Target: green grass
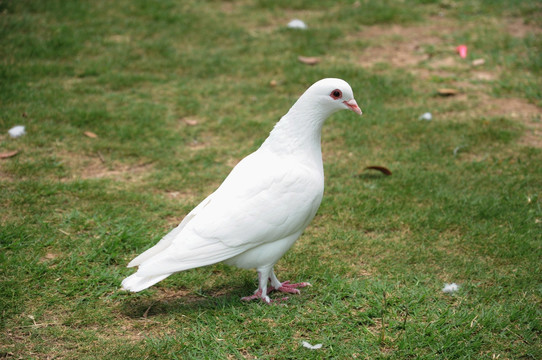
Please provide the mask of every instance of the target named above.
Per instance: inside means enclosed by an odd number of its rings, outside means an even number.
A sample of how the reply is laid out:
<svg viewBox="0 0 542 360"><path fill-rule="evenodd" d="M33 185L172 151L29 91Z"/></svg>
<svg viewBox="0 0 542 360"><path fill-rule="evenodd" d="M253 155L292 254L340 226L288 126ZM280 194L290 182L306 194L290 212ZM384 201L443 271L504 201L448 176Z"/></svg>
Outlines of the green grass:
<svg viewBox="0 0 542 360"><path fill-rule="evenodd" d="M542 189L542 77L542 8L538 1L447 1L443 0L367 1L207 1L0 1L0 154L18 149L18 155L0 161L0 357L18 359L287 358L382 359L542 359ZM133 257L154 244L222 181L236 162L259 146L275 123L310 84L323 77L342 77L350 83L365 115L361 118L346 112L335 114L323 127L326 190L320 211L303 236L277 265L279 279L312 282L312 286L279 307L239 301L256 288L256 273L218 265L182 272L137 295L118 291L120 281L133 271L124 267ZM363 170L367 165L386 165L394 174L389 177ZM304 32L285 28L292 18L302 18L310 28ZM26 125L27 135L11 140L6 131L17 124ZM312 68L297 61L298 55L321 57L321 62ZM453 49L462 42L470 46L467 60L460 59ZM460 283L461 289L453 296L442 293L444 283ZM443 86L458 89L459 95L443 98L436 94ZM302 348L302 341L324 344L318 351ZM432 122L417 120L426 110L434 113ZM479 67L470 63L479 57L486 61ZM85 130L99 135L96 139L84 136ZM396 61L403 56L416 61Z"/></svg>

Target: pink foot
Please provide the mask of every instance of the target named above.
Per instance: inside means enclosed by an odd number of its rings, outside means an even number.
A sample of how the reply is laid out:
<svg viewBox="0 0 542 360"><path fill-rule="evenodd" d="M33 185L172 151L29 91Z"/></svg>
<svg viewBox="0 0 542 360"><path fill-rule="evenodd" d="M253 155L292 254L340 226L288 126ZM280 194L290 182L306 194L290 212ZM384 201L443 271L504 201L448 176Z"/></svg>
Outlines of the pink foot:
<svg viewBox="0 0 542 360"><path fill-rule="evenodd" d="M307 286L311 286L311 284L307 282L297 283L291 284L290 281L284 281L279 288L275 288L274 290L286 293L297 294L301 293L300 292L298 288L306 287Z"/></svg>
<svg viewBox="0 0 542 360"><path fill-rule="evenodd" d="M266 292L265 296L262 296L262 290L258 289L253 295L240 298L243 301L250 301L260 299L264 302L268 304L274 303L287 300L289 297L285 297L274 299L270 299L267 295L268 294L273 291L277 291L285 293L295 294L299 294L300 292L298 288L306 287L307 286L311 286L311 284L307 282L297 283L291 284L290 281L285 281L277 288L269 287Z"/></svg>
<svg viewBox="0 0 542 360"><path fill-rule="evenodd" d="M262 296L262 292L259 288L253 295L244 297L241 298L242 301L251 301L253 300L260 299L264 302L268 304L281 302L282 301L288 300L288 297L277 298L275 299L270 299L268 295ZM267 294L268 294L275 289L267 289ZM296 290L298 294L300 290L295 289ZM284 292L288 292L293 293L290 291L281 291Z"/></svg>
<svg viewBox="0 0 542 360"><path fill-rule="evenodd" d="M241 298L242 301L251 301L253 300L260 299L264 302L268 304L288 299L287 298L275 299L270 299L268 295L262 296L262 292L259 288L253 295ZM271 290L268 290L267 293L268 294Z"/></svg>
<svg viewBox="0 0 542 360"><path fill-rule="evenodd" d="M244 297L241 298L242 301L250 301L261 298L261 299L265 301L264 297L262 297L262 293L261 289L258 289L253 295Z"/></svg>

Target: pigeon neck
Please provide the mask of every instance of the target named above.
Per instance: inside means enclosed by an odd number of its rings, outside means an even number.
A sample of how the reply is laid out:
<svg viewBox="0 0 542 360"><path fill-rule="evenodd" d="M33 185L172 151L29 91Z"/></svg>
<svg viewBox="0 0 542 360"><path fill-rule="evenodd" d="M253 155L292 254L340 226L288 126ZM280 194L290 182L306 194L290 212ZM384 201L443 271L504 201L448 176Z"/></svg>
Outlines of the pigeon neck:
<svg viewBox="0 0 542 360"><path fill-rule="evenodd" d="M302 158L309 160L317 166L322 167L321 146L321 132L324 121L334 112L324 109L317 103L304 101L302 96L292 107L286 115L284 115L271 132L269 137L261 147L278 154L291 155L302 155Z"/></svg>

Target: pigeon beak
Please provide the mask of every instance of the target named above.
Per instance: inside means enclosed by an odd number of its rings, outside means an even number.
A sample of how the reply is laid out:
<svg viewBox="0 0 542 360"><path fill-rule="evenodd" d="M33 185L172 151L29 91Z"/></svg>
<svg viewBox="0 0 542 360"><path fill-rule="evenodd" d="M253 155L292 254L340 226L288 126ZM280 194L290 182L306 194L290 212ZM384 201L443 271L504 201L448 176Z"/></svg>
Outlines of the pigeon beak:
<svg viewBox="0 0 542 360"><path fill-rule="evenodd" d="M348 101L343 101L344 104L350 109L356 113L360 115L362 115L362 112L357 103L355 100L356 99L352 99Z"/></svg>

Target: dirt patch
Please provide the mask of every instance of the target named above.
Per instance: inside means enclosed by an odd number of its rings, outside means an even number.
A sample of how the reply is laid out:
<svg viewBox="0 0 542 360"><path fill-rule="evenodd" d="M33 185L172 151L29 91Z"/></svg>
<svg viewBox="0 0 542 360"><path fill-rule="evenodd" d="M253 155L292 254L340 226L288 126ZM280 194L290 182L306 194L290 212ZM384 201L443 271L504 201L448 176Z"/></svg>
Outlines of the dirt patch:
<svg viewBox="0 0 542 360"><path fill-rule="evenodd" d="M58 254L51 251L49 251L42 257L39 260L40 263L47 263L58 258L59 256Z"/></svg>
<svg viewBox="0 0 542 360"><path fill-rule="evenodd" d="M449 87L459 90L458 94L447 99L433 99L440 103L444 101L455 104L463 103L461 111L456 108L449 113L440 114L447 118L456 120L477 117L492 117L501 116L520 122L527 129L520 141L521 145L542 148L542 109L524 100L516 98L503 99L490 96L491 84L499 78L502 70L498 68L490 70L475 66L471 62L459 57L449 39L451 33L463 30L457 24L446 19L433 18L423 25L405 26L396 25L390 26L379 25L367 27L353 36L367 40L371 44L363 52L358 61L360 66L372 68L376 64L385 63L408 71L421 81L412 86L421 91L436 91L438 86ZM520 19L507 19L505 30L512 36L523 37L533 33L540 33L542 29L525 23ZM438 77L438 84L428 81ZM431 107L431 99L424 105Z"/></svg>
<svg viewBox="0 0 542 360"><path fill-rule="evenodd" d="M188 149L193 150L191 151L196 151L204 149L209 148L211 143L208 139L194 139L189 143L188 144Z"/></svg>
<svg viewBox="0 0 542 360"><path fill-rule="evenodd" d="M503 99L493 99L493 101L490 101L491 108L489 110L489 116L497 116L505 114L507 117L511 117L513 119L518 119L522 120L526 123L531 122L536 118L542 116L542 109L537 106L526 101L526 100L514 98L507 98Z"/></svg>
<svg viewBox="0 0 542 360"><path fill-rule="evenodd" d="M131 41L131 37L127 35L117 34L109 36L105 39L106 42L117 43L128 43Z"/></svg>
<svg viewBox="0 0 542 360"><path fill-rule="evenodd" d="M369 42L369 47L364 50L362 56L358 59L360 66L369 67L379 63L387 63L395 67L414 67L423 63L432 69L441 69L471 65L455 54L455 44L451 42L450 34L465 30L458 23L445 18L435 17L430 19L422 25L405 26L397 25L379 25L364 27L362 31L352 35L356 39L363 39ZM507 33L514 37L522 38L532 34L542 34L542 29L536 26L524 23L524 19L507 19L504 28ZM495 24L501 29L503 24ZM487 76L482 75L485 81Z"/></svg>
<svg viewBox="0 0 542 360"><path fill-rule="evenodd" d="M181 200L185 203L192 203L196 204L197 201L199 201L203 200L202 196L200 193L193 191L168 191L167 190L166 195L169 199L176 200Z"/></svg>
<svg viewBox="0 0 542 360"><path fill-rule="evenodd" d="M364 67L369 67L379 63L388 63L396 67L412 67L429 60L433 57L432 52L437 47L444 45L443 35L456 30L457 26L451 22L443 19L438 19L437 23L434 19L423 25L409 26L406 27L398 25L388 26L379 25L366 27L360 32L354 35L356 39L365 39L372 44L363 52L363 56L359 60L359 64Z"/></svg>
<svg viewBox="0 0 542 360"><path fill-rule="evenodd" d="M104 178L115 179L121 181L135 181L139 180L151 171L152 167L152 163L128 164L124 164L105 160L103 156L98 153L94 156L69 153L65 152L58 155L64 165L70 169L72 174L70 178L65 180L70 180L78 178L85 179L97 179Z"/></svg>
<svg viewBox="0 0 542 360"><path fill-rule="evenodd" d="M541 108L522 99L512 98L506 99L493 99L485 104L488 106L488 114L491 116L506 116L506 117L521 123L526 127L526 131L520 140L520 144L531 147L542 148L542 110Z"/></svg>
<svg viewBox="0 0 542 360"><path fill-rule="evenodd" d="M426 104L430 109L433 102L439 102L438 107L442 107L442 102L448 102L451 106L449 112L443 111L434 115L438 118L448 121L457 121L459 122L475 118L489 118L502 117L519 123L526 128L525 132L519 141L519 144L531 147L542 148L542 109L524 99L516 98L496 98L489 95L484 87L486 85L480 84L477 86L457 86L465 91L461 97L453 97L445 99L441 98L430 99ZM462 104L462 110L457 108L460 103Z"/></svg>
<svg viewBox="0 0 542 360"><path fill-rule="evenodd" d="M542 33L542 29L536 26L530 24L526 24L524 19L518 18L508 19L506 23L506 29L509 34L514 37L523 38L531 34L538 34Z"/></svg>

